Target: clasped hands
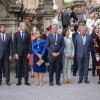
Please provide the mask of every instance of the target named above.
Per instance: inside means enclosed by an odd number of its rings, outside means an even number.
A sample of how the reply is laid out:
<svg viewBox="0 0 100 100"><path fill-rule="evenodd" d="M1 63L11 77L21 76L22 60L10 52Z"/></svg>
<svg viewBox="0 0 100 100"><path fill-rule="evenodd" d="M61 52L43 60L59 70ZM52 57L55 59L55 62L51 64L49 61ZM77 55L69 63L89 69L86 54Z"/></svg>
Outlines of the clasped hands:
<svg viewBox="0 0 100 100"><path fill-rule="evenodd" d="M41 54L37 54L37 55L41 61L42 58L42 55Z"/></svg>
<svg viewBox="0 0 100 100"><path fill-rule="evenodd" d="M58 53L52 53L53 57L57 57L61 54Z"/></svg>
<svg viewBox="0 0 100 100"><path fill-rule="evenodd" d="M72 55L66 55L67 58L72 59L75 57Z"/></svg>

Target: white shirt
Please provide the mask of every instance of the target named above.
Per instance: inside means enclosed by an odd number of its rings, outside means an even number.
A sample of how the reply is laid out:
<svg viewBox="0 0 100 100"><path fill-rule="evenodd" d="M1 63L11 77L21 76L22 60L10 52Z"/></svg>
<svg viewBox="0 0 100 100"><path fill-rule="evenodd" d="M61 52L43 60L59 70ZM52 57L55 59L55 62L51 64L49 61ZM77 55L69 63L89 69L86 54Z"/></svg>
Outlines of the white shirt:
<svg viewBox="0 0 100 100"><path fill-rule="evenodd" d="M1 33L1 38L3 42L3 34L4 36L4 42L6 38L6 33Z"/></svg>

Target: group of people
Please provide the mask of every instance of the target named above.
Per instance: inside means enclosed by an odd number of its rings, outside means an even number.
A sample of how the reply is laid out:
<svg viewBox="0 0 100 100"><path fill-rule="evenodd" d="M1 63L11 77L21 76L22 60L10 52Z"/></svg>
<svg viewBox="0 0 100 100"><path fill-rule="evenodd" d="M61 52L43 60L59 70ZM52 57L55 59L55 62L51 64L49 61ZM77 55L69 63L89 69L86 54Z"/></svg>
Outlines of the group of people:
<svg viewBox="0 0 100 100"><path fill-rule="evenodd" d="M95 13L91 13L89 18L85 21L81 20L79 21L76 15L74 7L71 13L67 13L71 10L68 7L66 10L61 13L63 32L61 28L56 19L53 25L47 28L46 33L47 34L42 34L40 30L39 30L35 27L33 27L31 34L27 31L26 24L25 22L21 22L19 25L18 30L14 35L12 40L12 38L7 32L6 34L6 29L5 25L1 24L0 27L0 86L2 82L2 76L3 72L5 73L6 83L9 86L11 86L10 79L10 61L15 58L16 72L16 78L18 78L18 81L16 85L18 86L22 84L22 79L24 76L25 84L26 85L30 86L29 80L29 73L28 75L29 69L29 64L32 72L32 76L35 74L36 84L36 86L40 85L43 86L44 84L43 79L43 75L46 71L46 62L48 62L49 72L49 82L50 86L53 86L54 78L54 73L56 73L56 77L55 78L56 84L60 86L61 84L60 80L61 76L61 70L62 68L63 78L63 82L64 84L68 84L73 83L71 76L71 72L73 69L73 76L76 76L78 70L79 74L79 78L78 83L82 83L84 79L84 83L89 83L88 76L89 63L90 55L91 53L92 63L92 75L95 76L95 69L97 69L97 74L99 78L98 84L100 84L100 28L99 23L94 23L96 22L93 18ZM99 21L99 16L98 19Z"/></svg>

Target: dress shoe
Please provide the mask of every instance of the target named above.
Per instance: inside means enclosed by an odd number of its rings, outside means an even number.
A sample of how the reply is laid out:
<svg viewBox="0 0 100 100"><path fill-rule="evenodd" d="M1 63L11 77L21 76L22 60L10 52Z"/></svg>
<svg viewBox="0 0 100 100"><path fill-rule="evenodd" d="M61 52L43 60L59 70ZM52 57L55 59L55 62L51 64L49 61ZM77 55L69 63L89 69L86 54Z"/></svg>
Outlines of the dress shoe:
<svg viewBox="0 0 100 100"><path fill-rule="evenodd" d="M22 84L21 81L19 84L19 81L16 85L18 86Z"/></svg>
<svg viewBox="0 0 100 100"><path fill-rule="evenodd" d="M91 75L95 77L95 73L94 73Z"/></svg>
<svg viewBox="0 0 100 100"><path fill-rule="evenodd" d="M10 86L11 86L11 83L10 82L6 82L7 85Z"/></svg>
<svg viewBox="0 0 100 100"><path fill-rule="evenodd" d="M98 84L100 84L100 80L99 79Z"/></svg>
<svg viewBox="0 0 100 100"><path fill-rule="evenodd" d="M76 76L76 73L73 73L73 76Z"/></svg>
<svg viewBox="0 0 100 100"><path fill-rule="evenodd" d="M55 83L60 86L62 84L59 82Z"/></svg>
<svg viewBox="0 0 100 100"><path fill-rule="evenodd" d="M5 77L5 74L3 74L3 77Z"/></svg>
<svg viewBox="0 0 100 100"><path fill-rule="evenodd" d="M83 81L88 84L90 82L87 80Z"/></svg>
<svg viewBox="0 0 100 100"><path fill-rule="evenodd" d="M79 80L78 83L82 83L82 80Z"/></svg>
<svg viewBox="0 0 100 100"><path fill-rule="evenodd" d="M24 84L30 86L31 84L27 82L27 83Z"/></svg>
<svg viewBox="0 0 100 100"><path fill-rule="evenodd" d="M53 82L50 82L50 86L53 86Z"/></svg>
<svg viewBox="0 0 100 100"><path fill-rule="evenodd" d="M69 82L69 80L63 80L63 84L68 84Z"/></svg>

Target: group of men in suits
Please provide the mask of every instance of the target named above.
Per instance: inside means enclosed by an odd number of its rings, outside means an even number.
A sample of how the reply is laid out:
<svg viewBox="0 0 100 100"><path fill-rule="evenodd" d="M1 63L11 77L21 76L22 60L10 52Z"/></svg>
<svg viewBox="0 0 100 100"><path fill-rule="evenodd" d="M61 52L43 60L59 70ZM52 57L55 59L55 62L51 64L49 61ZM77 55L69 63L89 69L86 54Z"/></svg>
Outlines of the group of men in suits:
<svg viewBox="0 0 100 100"><path fill-rule="evenodd" d="M6 84L9 86L11 86L10 79L10 61L11 61L13 56L15 57L17 66L16 70L17 74L18 82L16 85L18 86L22 84L22 78L23 76L25 81L25 85L31 86L29 85L31 85L28 81L29 76L28 73L28 60L31 53L31 42L30 35L26 30L26 24L25 22L21 22L19 25L19 31L14 34L14 38L12 43L12 39L10 35L6 33L6 29L4 25L0 25L0 84L1 86L2 78L2 70L4 66L5 72ZM88 75L89 59L90 51L94 52L93 43L93 39L95 39L97 33L99 33L99 31L98 26L95 30L96 34L92 34L92 36L88 35L87 32L87 27L85 26L81 26L79 25L76 33L73 33L72 37L75 49L75 59L74 59L77 63L73 65L79 66L74 68L75 73L72 74L76 74L78 68L79 72L79 79L78 83L82 83L83 80L83 78L85 83L89 83L88 79ZM57 30L58 30L58 26L57 25L53 25L52 28L52 34L47 35L46 44L48 52L49 66L49 78L50 86L53 86L54 76L55 68L56 70L56 83L57 85L61 85L60 80L60 73L62 58L62 54L65 46L64 39L63 35L58 33ZM96 58L93 59L96 60ZM94 66L95 68L95 63ZM95 54L94 55L95 57Z"/></svg>
<svg viewBox="0 0 100 100"><path fill-rule="evenodd" d="M4 25L0 25L0 84L1 86L2 78L2 72L3 66L5 71L6 84L9 86L11 86L10 79L10 61L11 61L13 56L15 57L16 61L17 68L16 69L17 74L18 82L16 85L18 86L22 84L21 82L22 78L23 75L25 80L25 85L28 85L29 87L30 83L28 83L28 61L31 51L31 42L30 35L26 30L26 24L25 22L21 22L19 25L19 28L20 30L14 34L14 39L12 43L12 38L7 32L6 34L6 29Z"/></svg>

